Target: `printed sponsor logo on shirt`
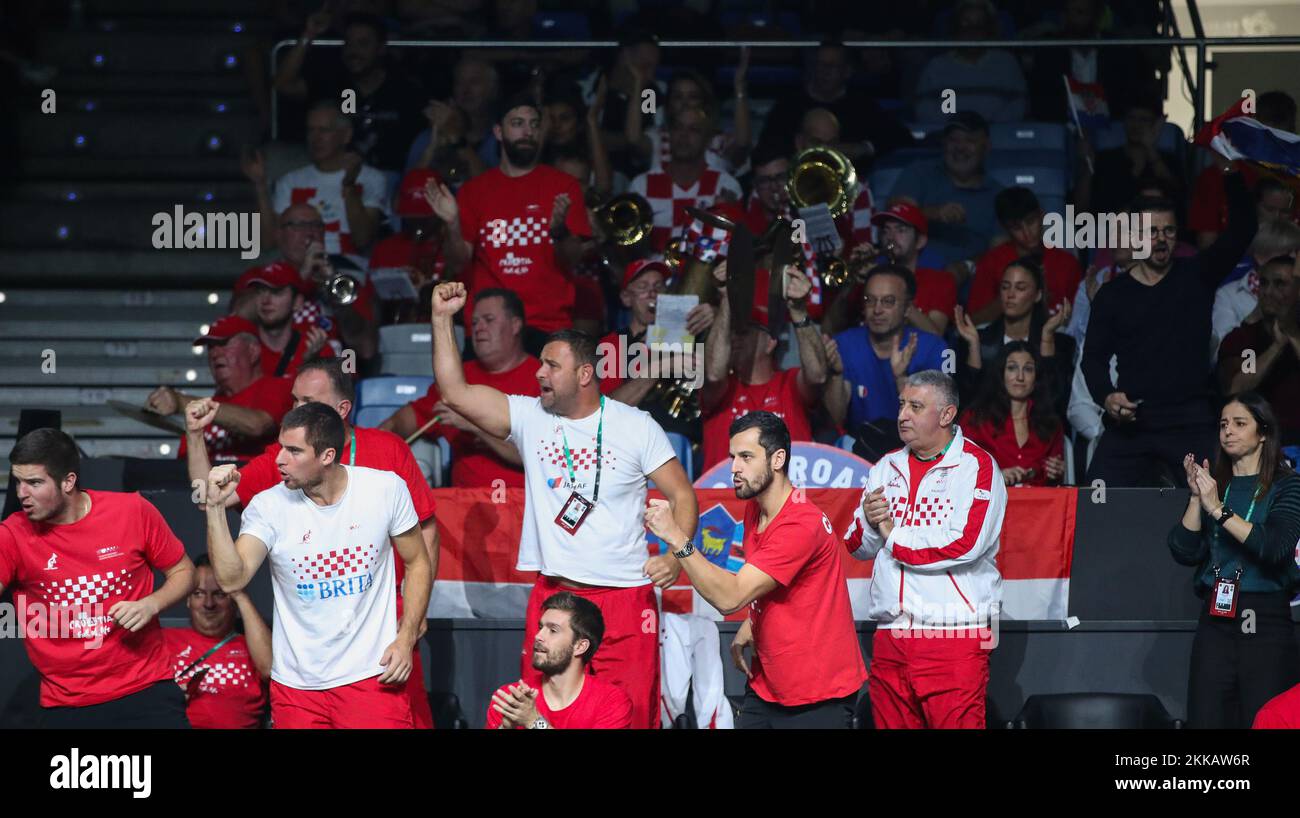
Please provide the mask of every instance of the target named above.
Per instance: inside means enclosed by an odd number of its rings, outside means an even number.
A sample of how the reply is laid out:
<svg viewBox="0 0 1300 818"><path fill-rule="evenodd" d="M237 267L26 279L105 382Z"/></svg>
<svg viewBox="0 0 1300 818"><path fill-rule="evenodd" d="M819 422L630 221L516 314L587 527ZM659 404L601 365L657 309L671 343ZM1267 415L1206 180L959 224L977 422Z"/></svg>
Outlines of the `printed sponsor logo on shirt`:
<svg viewBox="0 0 1300 818"><path fill-rule="evenodd" d="M354 596L365 593L374 583L373 568L378 549L372 544L364 546L355 546L308 555L293 560L294 568L298 578L295 589L298 596L304 603Z"/></svg>
<svg viewBox="0 0 1300 818"><path fill-rule="evenodd" d="M973 496L977 499L984 500L988 501L991 497L990 492L986 490L977 488L973 492Z"/></svg>
<svg viewBox="0 0 1300 818"><path fill-rule="evenodd" d="M508 252L505 257L500 260L500 269L502 274L511 275L524 275L528 273L531 266L534 262L531 258L524 256L517 256L512 252Z"/></svg>
<svg viewBox="0 0 1300 818"><path fill-rule="evenodd" d="M46 565L45 570L58 570L57 563L57 553L51 553Z"/></svg>
<svg viewBox="0 0 1300 818"><path fill-rule="evenodd" d="M313 532L309 529L302 537L300 542L305 543L309 541Z"/></svg>
<svg viewBox="0 0 1300 818"><path fill-rule="evenodd" d="M122 555L117 546L113 545L114 546L107 546L96 550L96 553L99 560L111 559L112 558L121 557Z"/></svg>

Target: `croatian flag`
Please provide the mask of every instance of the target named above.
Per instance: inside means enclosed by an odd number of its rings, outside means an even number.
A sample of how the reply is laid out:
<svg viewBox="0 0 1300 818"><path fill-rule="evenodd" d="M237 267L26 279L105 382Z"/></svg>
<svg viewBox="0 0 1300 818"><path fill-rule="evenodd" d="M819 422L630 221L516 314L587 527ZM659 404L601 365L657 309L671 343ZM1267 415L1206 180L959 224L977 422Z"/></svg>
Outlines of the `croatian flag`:
<svg viewBox="0 0 1300 818"><path fill-rule="evenodd" d="M1096 136L1109 128L1110 122L1110 112L1104 89L1100 84L1080 82L1066 75L1065 78L1070 104L1076 124L1091 144L1097 144Z"/></svg>
<svg viewBox="0 0 1300 818"><path fill-rule="evenodd" d="M1196 136L1195 144L1208 146L1229 159L1242 159L1254 162L1281 174L1300 177L1300 135L1272 128L1258 122L1253 115L1244 111L1245 99L1241 99L1226 112L1202 128Z"/></svg>

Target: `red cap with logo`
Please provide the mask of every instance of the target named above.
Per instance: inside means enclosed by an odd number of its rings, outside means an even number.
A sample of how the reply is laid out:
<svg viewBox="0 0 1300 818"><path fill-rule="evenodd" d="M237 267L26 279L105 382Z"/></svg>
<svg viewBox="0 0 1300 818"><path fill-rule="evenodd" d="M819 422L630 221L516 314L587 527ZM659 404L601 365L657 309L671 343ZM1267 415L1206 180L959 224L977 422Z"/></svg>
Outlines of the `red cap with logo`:
<svg viewBox="0 0 1300 818"><path fill-rule="evenodd" d="M273 288L292 287L301 291L304 283L298 270L290 262L283 260L278 260L264 266L253 268L246 272L237 280L234 288L235 292L240 292L254 285L261 285Z"/></svg>
<svg viewBox="0 0 1300 818"><path fill-rule="evenodd" d="M231 314L219 318L210 324L206 334L200 336L193 341L193 345L202 345L212 342L224 342L241 333L248 333L257 338L258 330L255 324L242 316Z"/></svg>
<svg viewBox="0 0 1300 818"><path fill-rule="evenodd" d="M434 215L432 208L424 194L426 184L431 178L438 184L443 184L439 173L430 169L416 168L406 173L402 180L395 206L398 217L417 218L426 218Z"/></svg>
<svg viewBox="0 0 1300 818"><path fill-rule="evenodd" d="M912 226L919 234L928 234L928 221L919 207L907 202L897 202L888 208L874 214L871 219L872 224L879 226L887 220L896 220Z"/></svg>
<svg viewBox="0 0 1300 818"><path fill-rule="evenodd" d="M646 259L631 261L625 269L622 285L622 289L626 289L632 282L642 274L654 271L659 271L666 281L671 277L672 273L670 268L664 262Z"/></svg>

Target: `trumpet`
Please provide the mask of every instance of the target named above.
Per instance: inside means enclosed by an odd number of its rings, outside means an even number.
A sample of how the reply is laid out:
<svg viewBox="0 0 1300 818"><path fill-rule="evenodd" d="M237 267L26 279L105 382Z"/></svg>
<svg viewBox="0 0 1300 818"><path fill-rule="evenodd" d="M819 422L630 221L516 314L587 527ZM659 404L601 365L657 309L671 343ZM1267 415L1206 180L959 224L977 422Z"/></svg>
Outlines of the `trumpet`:
<svg viewBox="0 0 1300 818"><path fill-rule="evenodd" d="M868 260L851 260L847 262L837 256L832 258L823 265L819 264L819 271L822 280L828 287L837 288L842 286L851 281L855 284L860 284L864 282L872 263Z"/></svg>
<svg viewBox="0 0 1300 818"><path fill-rule="evenodd" d="M357 280L346 274L337 274L325 281L321 291L324 301L334 307L346 306L355 302L360 294Z"/></svg>

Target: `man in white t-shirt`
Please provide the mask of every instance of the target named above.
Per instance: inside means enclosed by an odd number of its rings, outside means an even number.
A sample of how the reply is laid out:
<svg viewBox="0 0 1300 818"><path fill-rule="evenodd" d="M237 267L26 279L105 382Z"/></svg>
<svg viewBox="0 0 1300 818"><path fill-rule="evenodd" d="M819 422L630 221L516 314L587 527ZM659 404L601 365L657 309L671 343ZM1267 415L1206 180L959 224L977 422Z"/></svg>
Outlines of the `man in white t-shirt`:
<svg viewBox="0 0 1300 818"><path fill-rule="evenodd" d="M275 181L273 190L266 190L264 174L259 162L247 163L244 171L254 182L263 219L263 236L273 236L274 217L294 204L311 204L320 212L325 223L325 251L331 255L364 255L375 239L382 219L388 217L387 185L383 172L364 164L360 155L346 149L354 133L348 115L342 113L336 102L323 101L311 107L307 120L307 148L311 164L289 171Z"/></svg>
<svg viewBox="0 0 1300 818"><path fill-rule="evenodd" d="M633 703L632 728L658 727L659 668L658 611L653 586L668 587L681 570L669 554L648 557L643 520L649 479L666 498L681 529L693 537L698 521L698 505L692 487L663 430L647 413L601 396L596 372L596 342L592 337L570 329L553 333L543 349L537 374L541 397L508 396L490 386L466 384L451 320L466 304L466 291L462 282L445 282L433 290L432 317L435 377L445 404L488 433L513 440L521 455L525 473L526 503L517 570L539 572L528 606L521 659L522 681L536 689L542 680L530 660L544 599L566 589L597 604L606 623L606 644L592 660L592 672L624 689Z"/></svg>
<svg viewBox="0 0 1300 818"><path fill-rule="evenodd" d="M271 691L272 725L277 728L414 728L413 714L404 686L412 670L412 653L424 624L433 576L410 494L402 478L392 472L339 464L345 436L343 421L333 407L308 402L285 415L279 438L281 449L275 461L284 481L256 495L244 510L239 537L233 541L225 518L225 501L240 481L234 465L218 466L209 473L207 516L209 556L219 587L228 593L245 588L269 553L274 594L273 657ZM397 617L395 550L404 563L403 614Z"/></svg>

